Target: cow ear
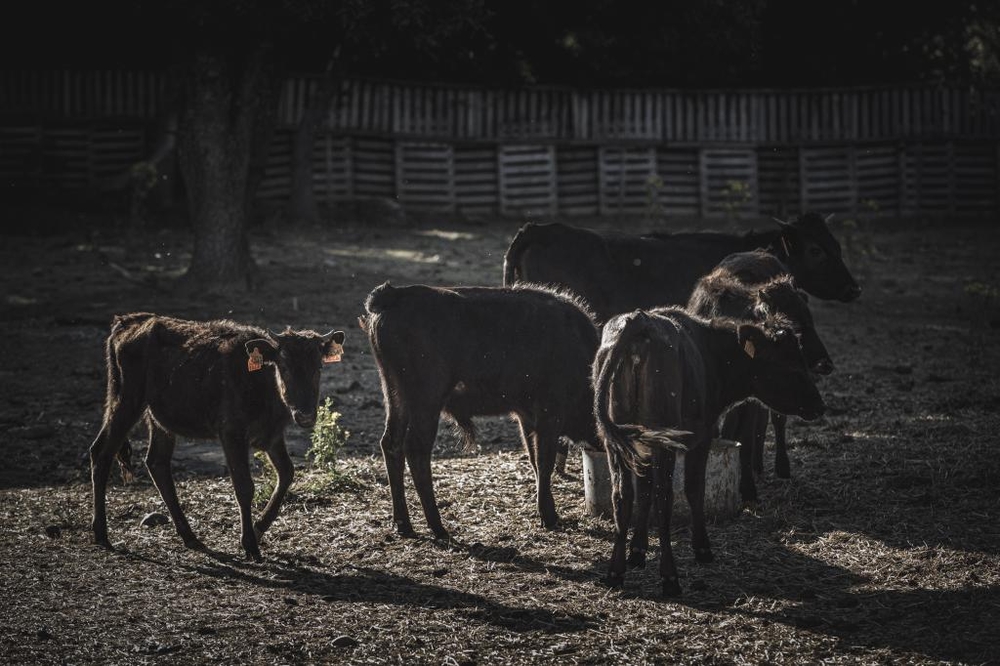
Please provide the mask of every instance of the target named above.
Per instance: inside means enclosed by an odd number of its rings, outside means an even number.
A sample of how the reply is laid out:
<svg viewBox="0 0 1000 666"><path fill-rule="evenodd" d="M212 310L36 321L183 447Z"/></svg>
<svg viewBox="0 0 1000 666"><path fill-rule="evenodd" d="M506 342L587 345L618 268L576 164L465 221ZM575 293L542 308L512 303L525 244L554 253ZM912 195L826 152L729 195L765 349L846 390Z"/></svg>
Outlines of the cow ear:
<svg viewBox="0 0 1000 666"><path fill-rule="evenodd" d="M262 338L257 338L249 341L245 343L245 349L248 356L248 369L251 371L259 370L264 363L274 363L277 357L277 347L272 341Z"/></svg>
<svg viewBox="0 0 1000 666"><path fill-rule="evenodd" d="M773 309L774 305L774 299L770 291L766 286L758 290L757 295L757 300L769 310Z"/></svg>
<svg viewBox="0 0 1000 666"><path fill-rule="evenodd" d="M329 363L340 362L343 352L343 348L342 344L345 339L345 335L343 331L331 331L323 336L324 341L322 349L324 363Z"/></svg>
<svg viewBox="0 0 1000 666"><path fill-rule="evenodd" d="M756 356L760 349L767 343L766 334L758 327L752 324L740 324L737 329L737 335L738 341L744 353L752 359Z"/></svg>

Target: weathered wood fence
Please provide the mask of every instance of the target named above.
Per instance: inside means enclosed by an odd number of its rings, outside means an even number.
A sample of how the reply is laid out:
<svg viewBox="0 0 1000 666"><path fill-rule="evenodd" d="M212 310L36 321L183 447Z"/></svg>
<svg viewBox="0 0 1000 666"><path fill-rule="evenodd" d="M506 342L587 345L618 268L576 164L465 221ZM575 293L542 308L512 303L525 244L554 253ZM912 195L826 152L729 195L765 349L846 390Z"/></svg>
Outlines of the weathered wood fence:
<svg viewBox="0 0 1000 666"><path fill-rule="evenodd" d="M392 197L411 209L535 215L640 213L719 215L782 214L806 209L874 214L998 212L1000 203L1000 91L926 87L796 90L695 91L645 90L587 91L547 88L508 91L354 80L345 82L313 150L314 191L330 204L365 197ZM160 109L164 85L156 75L137 72L0 73L0 174L8 178L26 171L64 186L83 187L142 158L146 149L144 129ZM272 199L286 197L290 189L293 129L320 83L315 77L292 77L286 82L279 109L279 123L259 196Z"/></svg>

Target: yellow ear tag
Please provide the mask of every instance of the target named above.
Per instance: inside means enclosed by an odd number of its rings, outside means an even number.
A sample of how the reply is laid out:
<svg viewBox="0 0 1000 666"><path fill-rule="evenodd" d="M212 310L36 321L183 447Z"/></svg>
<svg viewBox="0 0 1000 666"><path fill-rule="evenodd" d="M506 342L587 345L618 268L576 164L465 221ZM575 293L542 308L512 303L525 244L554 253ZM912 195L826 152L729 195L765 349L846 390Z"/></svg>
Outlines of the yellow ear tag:
<svg viewBox="0 0 1000 666"><path fill-rule="evenodd" d="M322 358L324 363L333 363L340 362L343 352L343 346L337 343L331 343L331 347L329 353Z"/></svg>
<svg viewBox="0 0 1000 666"><path fill-rule="evenodd" d="M751 339L747 339L744 344L744 350L748 356L752 359L755 355L755 347Z"/></svg>
<svg viewBox="0 0 1000 666"><path fill-rule="evenodd" d="M248 372L253 372L261 370L263 366L263 357L258 348L254 348L250 354L247 363Z"/></svg>

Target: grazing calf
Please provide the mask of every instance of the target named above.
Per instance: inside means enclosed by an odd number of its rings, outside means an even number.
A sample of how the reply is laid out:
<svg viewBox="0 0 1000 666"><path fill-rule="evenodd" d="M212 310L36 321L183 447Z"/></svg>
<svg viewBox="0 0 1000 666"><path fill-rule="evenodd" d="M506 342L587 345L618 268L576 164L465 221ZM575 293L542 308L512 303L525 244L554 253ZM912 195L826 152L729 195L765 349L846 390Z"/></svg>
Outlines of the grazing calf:
<svg viewBox="0 0 1000 666"><path fill-rule="evenodd" d="M593 367L594 407L598 430L607 449L612 480L612 501L616 530L608 582L615 587L623 584L626 561L626 544L633 506L633 472L642 493L654 497L658 507L661 550L660 572L664 596L681 593L670 543L670 522L673 496L672 479L676 449L686 444L684 485L691 513L691 540L697 562L710 562L713 558L705 526L704 509L705 465L719 417L726 408L751 396L780 411L812 419L822 414L824 407L793 332L785 328L769 330L752 323L723 319L702 319L679 309L664 309L655 314L639 311L614 317L606 323ZM629 561L643 565L648 537L648 520L638 515Z"/></svg>
<svg viewBox="0 0 1000 666"><path fill-rule="evenodd" d="M710 273L698 281L686 307L690 313L708 318L721 316L763 323L778 314L799 338L806 362L812 371L823 375L831 373L834 365L817 333L807 304L780 262L770 254L758 251L731 255ZM741 474L740 491L744 501L751 502L757 499L753 468L758 461L762 461L765 431L770 410L751 400L735 406L726 413L722 434L726 439L736 439L743 444L740 449ZM777 452L777 460L783 456L787 466L787 450Z"/></svg>
<svg viewBox="0 0 1000 666"><path fill-rule="evenodd" d="M367 333L380 373L386 409L385 431L380 441L392 494L394 521L399 534L413 535L403 488L404 459L408 464L429 527L438 538L447 538L434 497L430 461L441 413L449 416L469 440L474 436L472 416L510 414L516 419L536 477L537 506L543 526L553 528L558 520L549 484L560 436L598 446L592 411L593 396L589 374L599 336L591 316L575 297L528 285L511 288L466 287L440 288L418 285L397 288L386 283L372 290L366 301L367 314L359 318L360 327Z"/></svg>
<svg viewBox="0 0 1000 666"><path fill-rule="evenodd" d="M116 454L124 472L128 467L128 432L143 416L149 429L149 445L145 460L147 469L171 515L177 531L188 548L203 548L181 511L170 467L176 436L220 439L230 472L241 517L241 544L249 557L261 562L258 539L276 518L294 472L284 439L284 430L290 421L307 428L315 424L321 363L339 361L345 333L334 330L324 335L309 331L290 331L276 334L230 321L195 322L148 313L136 313L115 317L106 344L107 392L103 424L90 449L93 492L93 529L95 542L108 547L105 494L111 463ZM250 446L265 452L278 474L278 482L258 523L251 523L251 504L254 492L249 463Z"/></svg>
<svg viewBox="0 0 1000 666"><path fill-rule="evenodd" d="M522 281L566 287L587 300L601 323L617 313L669 305L681 305L686 302L696 281L732 253L763 249L786 265L801 288L819 298L850 301L859 297L861 290L843 262L840 245L830 232L823 218L816 213L807 213L790 222L779 222L779 229L740 235L716 232L659 233L642 236L603 234L558 223L538 225L531 223L524 225L511 241L504 258L504 285Z"/></svg>

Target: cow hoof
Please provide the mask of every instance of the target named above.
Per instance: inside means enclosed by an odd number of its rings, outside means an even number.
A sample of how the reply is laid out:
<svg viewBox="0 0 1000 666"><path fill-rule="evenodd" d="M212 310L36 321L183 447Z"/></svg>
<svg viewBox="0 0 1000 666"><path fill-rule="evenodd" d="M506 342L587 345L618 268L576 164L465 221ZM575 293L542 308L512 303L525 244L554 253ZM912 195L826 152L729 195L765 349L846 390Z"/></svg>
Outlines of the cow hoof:
<svg viewBox="0 0 1000 666"><path fill-rule="evenodd" d="M100 538L95 536L94 544L102 548L109 550L113 550L112 546L110 542L107 537Z"/></svg>
<svg viewBox="0 0 1000 666"><path fill-rule="evenodd" d="M449 532L443 528L433 530L433 532L436 540L441 541L449 542L452 538Z"/></svg>
<svg viewBox="0 0 1000 666"><path fill-rule="evenodd" d="M609 587L613 589L619 589L623 587L624 583L624 576L618 575L608 575L605 580L605 584Z"/></svg>
<svg viewBox="0 0 1000 666"><path fill-rule="evenodd" d="M411 523L408 522L404 523L396 523L396 531L399 536L406 538L415 538L417 535Z"/></svg>
<svg viewBox="0 0 1000 666"><path fill-rule="evenodd" d="M646 564L646 553L643 551L633 551L628 557L626 561L628 567L634 569L644 569Z"/></svg>
<svg viewBox="0 0 1000 666"><path fill-rule="evenodd" d="M263 562L263 558L259 550L253 551L247 550L247 557L255 562L259 564Z"/></svg>
<svg viewBox="0 0 1000 666"><path fill-rule="evenodd" d="M695 549L694 552L696 562L704 564L714 562L714 556L712 552L709 548L704 548L702 549Z"/></svg>
<svg viewBox="0 0 1000 666"><path fill-rule="evenodd" d="M662 582L662 595L665 597L678 597L683 593L677 579L664 579Z"/></svg>
<svg viewBox="0 0 1000 666"><path fill-rule="evenodd" d="M558 518L553 518L547 519L543 518L541 521L541 525L544 529L551 530L556 530L558 527Z"/></svg>
<svg viewBox="0 0 1000 666"><path fill-rule="evenodd" d="M192 550L200 551L204 551L207 549L202 542L198 538L194 537L184 538L184 543L185 547Z"/></svg>

